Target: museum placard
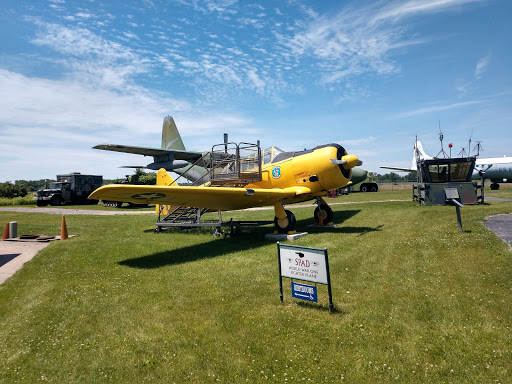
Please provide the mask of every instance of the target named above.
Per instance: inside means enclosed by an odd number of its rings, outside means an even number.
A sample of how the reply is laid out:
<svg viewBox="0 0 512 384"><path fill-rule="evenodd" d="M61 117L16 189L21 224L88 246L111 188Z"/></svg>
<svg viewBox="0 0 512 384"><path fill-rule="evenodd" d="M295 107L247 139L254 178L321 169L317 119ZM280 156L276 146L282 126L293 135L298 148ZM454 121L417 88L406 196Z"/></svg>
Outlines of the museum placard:
<svg viewBox="0 0 512 384"><path fill-rule="evenodd" d="M324 284L328 284L325 250L321 249L304 247L287 245L288 244L280 244L280 250L279 254L280 258L281 276L296 279Z"/></svg>

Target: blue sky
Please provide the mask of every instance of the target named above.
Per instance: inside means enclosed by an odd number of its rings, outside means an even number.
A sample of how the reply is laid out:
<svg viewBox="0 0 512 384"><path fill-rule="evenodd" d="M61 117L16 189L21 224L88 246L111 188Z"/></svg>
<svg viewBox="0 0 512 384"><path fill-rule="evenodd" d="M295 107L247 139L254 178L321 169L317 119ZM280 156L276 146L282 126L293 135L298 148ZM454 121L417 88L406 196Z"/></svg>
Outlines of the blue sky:
<svg viewBox="0 0 512 384"><path fill-rule="evenodd" d="M512 155L512 22L512 2L504 0L304 1L169 0L115 1L85 0L3 0L0 6L0 180L54 178L56 174L76 171L103 175L107 178L121 177L127 173L120 165L142 165L150 162L138 156L105 152L91 149L95 144L108 143L160 147L162 118L173 115L188 150L207 150L223 140L223 133L228 133L230 141L261 142L262 148L274 145L286 150L299 150L337 141L363 161L363 168L385 174L380 165L409 166L416 134L432 156L439 152L438 125L445 134L445 146L452 141L455 154L468 145L468 138L482 141L484 157Z"/></svg>

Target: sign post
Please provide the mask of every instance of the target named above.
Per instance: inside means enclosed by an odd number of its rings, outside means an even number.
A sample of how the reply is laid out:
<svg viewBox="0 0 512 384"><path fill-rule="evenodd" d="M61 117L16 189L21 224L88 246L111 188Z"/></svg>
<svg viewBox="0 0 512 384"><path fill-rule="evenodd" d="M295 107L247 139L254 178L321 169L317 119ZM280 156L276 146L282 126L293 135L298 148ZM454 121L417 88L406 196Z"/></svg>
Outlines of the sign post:
<svg viewBox="0 0 512 384"><path fill-rule="evenodd" d="M277 243L277 247L279 270L280 300L283 303L283 289L282 278L285 277L292 279L307 281L315 283L327 285L328 289L329 303L329 309L331 313L335 310L333 305L327 248L314 248L290 245ZM317 291L315 286L296 283L292 281L292 297L309 301L317 302Z"/></svg>

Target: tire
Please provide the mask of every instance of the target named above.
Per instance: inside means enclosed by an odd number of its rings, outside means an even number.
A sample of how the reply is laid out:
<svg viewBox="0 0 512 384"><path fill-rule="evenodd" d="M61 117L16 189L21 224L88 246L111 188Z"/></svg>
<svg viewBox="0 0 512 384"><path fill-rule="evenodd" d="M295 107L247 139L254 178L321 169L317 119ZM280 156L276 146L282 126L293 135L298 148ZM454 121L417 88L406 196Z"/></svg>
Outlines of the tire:
<svg viewBox="0 0 512 384"><path fill-rule="evenodd" d="M371 192L377 192L378 190L378 186L376 185L372 185L370 189Z"/></svg>
<svg viewBox="0 0 512 384"><path fill-rule="evenodd" d="M50 205L53 206L61 206L62 202L62 198L59 196L53 196L50 202Z"/></svg>
<svg viewBox="0 0 512 384"><path fill-rule="evenodd" d="M324 226L325 225L332 222L334 214L330 206L322 204L319 210L318 206L315 210L314 213L315 224L319 225L321 220ZM320 211L321 208L322 214Z"/></svg>
<svg viewBox="0 0 512 384"><path fill-rule="evenodd" d="M499 190L500 186L498 183L493 183L490 185L490 189L493 190Z"/></svg>
<svg viewBox="0 0 512 384"><path fill-rule="evenodd" d="M360 188L360 192L368 192L368 189L367 184L363 184Z"/></svg>
<svg viewBox="0 0 512 384"><path fill-rule="evenodd" d="M294 215L291 211L287 210L285 210L285 212L287 216L285 219L279 219L275 216L274 221L275 229L276 229L278 233L287 233L295 230L296 220L295 216Z"/></svg>

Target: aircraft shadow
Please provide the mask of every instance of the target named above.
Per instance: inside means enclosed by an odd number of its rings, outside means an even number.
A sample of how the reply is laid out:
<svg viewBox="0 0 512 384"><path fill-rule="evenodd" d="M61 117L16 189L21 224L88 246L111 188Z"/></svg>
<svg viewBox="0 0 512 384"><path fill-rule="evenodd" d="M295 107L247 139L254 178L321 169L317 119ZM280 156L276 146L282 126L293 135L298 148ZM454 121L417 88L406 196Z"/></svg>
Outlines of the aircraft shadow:
<svg viewBox="0 0 512 384"><path fill-rule="evenodd" d="M269 240L265 240L265 235L273 231L273 227L265 226L267 227L255 227L243 228L241 233L235 236L229 236L221 238L214 238L210 241L186 247L134 258L124 260L118 263L120 265L134 268L145 269L151 269L191 262L217 257L237 252L255 248L269 244ZM321 232L337 233L342 234L358 234L361 236L369 232L381 230L382 225L374 228L370 227L345 227L323 228L317 229L316 233ZM334 219L338 225L360 212L360 210L353 210L351 211L345 211L335 212ZM307 226L313 223L313 218L297 221L297 227L298 231L307 231L312 228ZM173 236L173 233L167 231L156 236ZM192 229L188 231L200 230L203 233L208 229Z"/></svg>

